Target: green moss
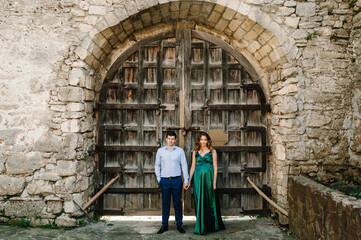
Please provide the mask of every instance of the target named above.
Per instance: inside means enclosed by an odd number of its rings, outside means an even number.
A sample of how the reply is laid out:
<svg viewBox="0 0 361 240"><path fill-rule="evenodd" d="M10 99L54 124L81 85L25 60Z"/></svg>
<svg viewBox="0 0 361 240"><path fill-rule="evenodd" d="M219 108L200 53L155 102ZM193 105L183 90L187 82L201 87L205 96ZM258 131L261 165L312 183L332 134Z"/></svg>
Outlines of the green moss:
<svg viewBox="0 0 361 240"><path fill-rule="evenodd" d="M79 226L82 226L80 227L85 226L87 225L87 222L84 220L80 220L79 222Z"/></svg>
<svg viewBox="0 0 361 240"><path fill-rule="evenodd" d="M20 224L20 226L26 228L30 226L30 221L26 219L23 219L22 217Z"/></svg>

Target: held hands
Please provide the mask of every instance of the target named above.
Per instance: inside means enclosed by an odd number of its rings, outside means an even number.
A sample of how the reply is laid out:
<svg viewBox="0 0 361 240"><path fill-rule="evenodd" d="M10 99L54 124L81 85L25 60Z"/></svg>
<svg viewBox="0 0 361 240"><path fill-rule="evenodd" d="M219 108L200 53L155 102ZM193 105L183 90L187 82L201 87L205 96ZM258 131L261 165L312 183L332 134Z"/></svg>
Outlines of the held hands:
<svg viewBox="0 0 361 240"><path fill-rule="evenodd" d="M188 183L184 183L183 186L183 187L186 191L190 186L190 184Z"/></svg>

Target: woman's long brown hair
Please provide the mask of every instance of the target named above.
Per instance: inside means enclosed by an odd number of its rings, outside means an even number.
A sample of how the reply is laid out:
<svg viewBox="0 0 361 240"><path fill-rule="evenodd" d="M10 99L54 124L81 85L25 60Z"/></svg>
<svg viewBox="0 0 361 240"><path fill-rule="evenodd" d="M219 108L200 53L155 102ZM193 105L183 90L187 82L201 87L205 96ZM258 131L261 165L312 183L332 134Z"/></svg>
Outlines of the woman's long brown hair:
<svg viewBox="0 0 361 240"><path fill-rule="evenodd" d="M207 144L208 149L211 151L213 150L212 143L212 141L209 135L205 132L201 132L197 137L196 143L195 146L194 151L197 152L199 151L201 147L200 142L201 137L204 136L206 137L208 141Z"/></svg>

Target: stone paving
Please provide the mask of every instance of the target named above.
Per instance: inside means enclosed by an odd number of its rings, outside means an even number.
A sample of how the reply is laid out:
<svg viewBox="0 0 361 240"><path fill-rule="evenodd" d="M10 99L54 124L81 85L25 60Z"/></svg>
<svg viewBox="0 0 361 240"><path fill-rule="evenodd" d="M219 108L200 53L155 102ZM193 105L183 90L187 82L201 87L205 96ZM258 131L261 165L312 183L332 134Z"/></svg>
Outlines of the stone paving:
<svg viewBox="0 0 361 240"><path fill-rule="evenodd" d="M156 234L161 224L161 217L113 217L111 218L103 217L103 220L96 223L92 223L85 226L69 230L61 229L29 228L24 228L13 226L0 225L0 239L10 239L14 240L19 239L34 239L38 240L57 239L61 240L86 239L130 239L134 240L139 239L224 239L251 240L298 240L287 228L283 228L277 225L272 219L268 218L234 217L225 217L226 230L202 236L196 235L193 233L195 221L195 217L184 217L184 228L187 234L180 234L176 229L174 222L174 216L170 221L169 230L161 235Z"/></svg>

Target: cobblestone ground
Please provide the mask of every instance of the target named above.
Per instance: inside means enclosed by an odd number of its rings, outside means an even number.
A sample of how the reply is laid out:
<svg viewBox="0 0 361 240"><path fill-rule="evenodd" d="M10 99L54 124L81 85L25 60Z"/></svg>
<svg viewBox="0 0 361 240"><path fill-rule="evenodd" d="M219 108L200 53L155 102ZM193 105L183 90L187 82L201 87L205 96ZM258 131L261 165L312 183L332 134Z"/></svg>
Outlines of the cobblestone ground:
<svg viewBox="0 0 361 240"><path fill-rule="evenodd" d="M156 234L161 224L160 217L117 217L115 218L107 218L96 223L92 223L85 226L69 230L59 229L31 228L24 228L13 226L0 225L0 239L34 239L38 240L55 239L63 240L86 239L129 239L133 240L140 239L224 239L251 240L298 240L295 236L286 229L279 227L272 219L266 218L233 217L225 219L226 230L204 236L195 235L193 232L195 223L194 217L185 217L184 226L187 234L180 234L176 229L174 222L174 218L170 220L169 230L161 235Z"/></svg>

